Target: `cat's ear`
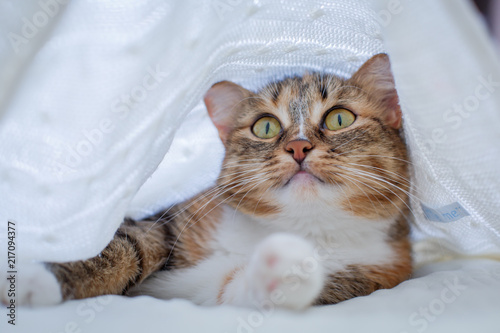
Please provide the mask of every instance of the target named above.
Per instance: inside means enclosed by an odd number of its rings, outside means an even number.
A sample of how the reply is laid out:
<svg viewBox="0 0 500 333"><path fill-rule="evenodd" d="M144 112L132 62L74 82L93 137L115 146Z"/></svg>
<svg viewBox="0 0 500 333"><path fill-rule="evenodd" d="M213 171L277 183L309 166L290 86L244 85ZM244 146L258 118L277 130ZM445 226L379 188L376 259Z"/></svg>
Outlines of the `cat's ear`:
<svg viewBox="0 0 500 333"><path fill-rule="evenodd" d="M239 111L238 105L247 98L253 95L253 93L234 83L227 81L223 81L213 85L204 96L204 101L211 119L216 127L223 142L225 143L229 134L234 127L238 109Z"/></svg>
<svg viewBox="0 0 500 333"><path fill-rule="evenodd" d="M374 97L384 104L384 114L381 115L386 124L396 129L401 128L402 115L398 97L393 76L391 69L389 58L386 54L377 54L364 63L358 71L354 74L350 80L368 92Z"/></svg>

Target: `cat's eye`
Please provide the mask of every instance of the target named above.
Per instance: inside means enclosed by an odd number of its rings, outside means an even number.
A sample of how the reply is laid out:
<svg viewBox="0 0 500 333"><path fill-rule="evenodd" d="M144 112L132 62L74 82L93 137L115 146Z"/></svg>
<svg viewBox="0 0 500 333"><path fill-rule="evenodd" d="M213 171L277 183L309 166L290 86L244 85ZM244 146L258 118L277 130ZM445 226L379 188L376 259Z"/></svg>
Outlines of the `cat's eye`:
<svg viewBox="0 0 500 333"><path fill-rule="evenodd" d="M347 127L351 125L355 121L356 117L352 112L345 109L334 109L326 116L325 121L325 127L330 130L334 131L342 129Z"/></svg>
<svg viewBox="0 0 500 333"><path fill-rule="evenodd" d="M281 126L278 120L272 117L267 116L261 118L253 125L252 130L253 134L262 139L269 139L274 137L278 135L281 130Z"/></svg>

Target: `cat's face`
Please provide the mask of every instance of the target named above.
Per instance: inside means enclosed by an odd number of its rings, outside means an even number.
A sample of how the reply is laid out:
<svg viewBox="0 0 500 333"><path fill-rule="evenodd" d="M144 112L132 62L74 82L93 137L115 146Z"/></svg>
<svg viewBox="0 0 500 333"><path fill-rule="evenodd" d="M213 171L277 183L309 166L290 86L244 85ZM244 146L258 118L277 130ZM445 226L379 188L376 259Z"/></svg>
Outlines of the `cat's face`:
<svg viewBox="0 0 500 333"><path fill-rule="evenodd" d="M226 148L226 153L222 171L218 181L220 194L232 206L248 214L271 216L291 207L309 202L339 202L342 209L354 215L372 218L383 218L393 216L403 209L407 199L408 183L405 146L397 131L402 121L387 55L377 55L371 59L347 81L330 75L308 74L302 77L289 78L266 87L258 93L253 93L233 83L221 82L211 88L205 98L207 108Z"/></svg>

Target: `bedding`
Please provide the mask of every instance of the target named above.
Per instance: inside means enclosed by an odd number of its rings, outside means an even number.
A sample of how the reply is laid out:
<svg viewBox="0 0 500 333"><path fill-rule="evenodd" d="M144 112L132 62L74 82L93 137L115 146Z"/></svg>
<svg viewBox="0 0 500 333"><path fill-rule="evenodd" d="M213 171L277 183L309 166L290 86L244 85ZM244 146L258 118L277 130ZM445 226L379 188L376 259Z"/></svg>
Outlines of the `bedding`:
<svg viewBox="0 0 500 333"><path fill-rule="evenodd" d="M196 306L184 300L159 300L149 297L126 298L121 296L105 296L85 300L71 301L55 307L36 309L23 308L19 310L16 328L6 327L4 317L0 326L3 332L40 332L63 333L91 332L95 333L118 332L220 332L228 333L275 332L337 332L454 333L497 333L500 329L500 262L484 259L443 262L425 265L416 271L415 277L390 290L379 290L369 296L356 298L331 306L315 307L300 313L278 310L267 304L262 309L249 309L225 306L215 307Z"/></svg>
<svg viewBox="0 0 500 333"><path fill-rule="evenodd" d="M7 220L17 222L19 247L17 253L21 261L59 261L83 259L96 255L109 241L124 216L142 217L190 196L214 182L222 156L222 147L200 101L210 84L228 78L251 89L260 87L270 79L317 69L348 76L373 54L386 51L390 56L403 111L405 135L413 159L413 235L418 267L415 278L394 288L332 306L314 308L302 314L277 311L268 316L252 309L197 307L183 300L161 301L145 297L129 299L116 296L69 302L53 308L19 310L15 328L1 320L2 331L43 332L168 331L266 332L320 330L394 332L498 332L500 307L500 214L499 139L500 73L497 54L483 25L468 1L385 1L282 1L268 0L242 1L87 1L0 1L0 30L6 38L0 39L0 204L0 243L6 259ZM0 260L0 270L6 271L5 260Z"/></svg>
<svg viewBox="0 0 500 333"><path fill-rule="evenodd" d="M137 216L139 202L143 214L150 213L209 184L220 162L220 145L212 130L180 157L163 159L176 133L179 137L193 135L191 127L178 131L190 110L201 107L201 98L211 84L222 79L232 80L250 89L258 88L271 79L313 70L331 72L341 76L350 75L373 54L386 51L390 56L403 112L405 135L414 165L412 210L415 218L414 239L418 242L417 253L429 259L428 255L470 254L479 255L500 253L499 174L499 132L500 74L496 52L481 21L468 1L310 1L263 1L165 2L156 0L123 2L110 0L97 3L48 0L44 1L5 1L0 4L1 28L7 38L0 40L1 59L0 184L0 220L17 222L19 255L27 260L64 261L95 256L109 241L128 210ZM165 175L164 165L179 179L188 179L180 194L166 190L170 184L157 182L155 176L136 194L153 172ZM191 179L178 174L191 161L196 166ZM198 129L208 126L206 118L200 117ZM5 221L0 229L3 241L7 230ZM203 155L207 163L195 163Z"/></svg>

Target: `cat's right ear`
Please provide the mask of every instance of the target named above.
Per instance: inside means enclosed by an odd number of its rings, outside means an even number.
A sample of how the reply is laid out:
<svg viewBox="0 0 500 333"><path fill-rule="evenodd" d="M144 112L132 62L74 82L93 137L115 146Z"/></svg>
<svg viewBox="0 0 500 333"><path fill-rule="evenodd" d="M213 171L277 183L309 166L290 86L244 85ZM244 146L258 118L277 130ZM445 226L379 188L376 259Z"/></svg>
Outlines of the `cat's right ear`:
<svg viewBox="0 0 500 333"><path fill-rule="evenodd" d="M385 107L384 112L381 116L385 123L393 128L398 129L401 127L402 119L402 114L392 72L389 58L387 54L382 53L374 56L364 63L358 71L354 74L350 80L356 86L362 87L366 91L367 91L374 97L379 99Z"/></svg>
<svg viewBox="0 0 500 333"><path fill-rule="evenodd" d="M204 101L211 119L218 130L221 140L225 143L229 134L234 127L238 110L238 105L247 98L253 95L253 93L234 83L227 81L223 81L213 85L204 96Z"/></svg>

